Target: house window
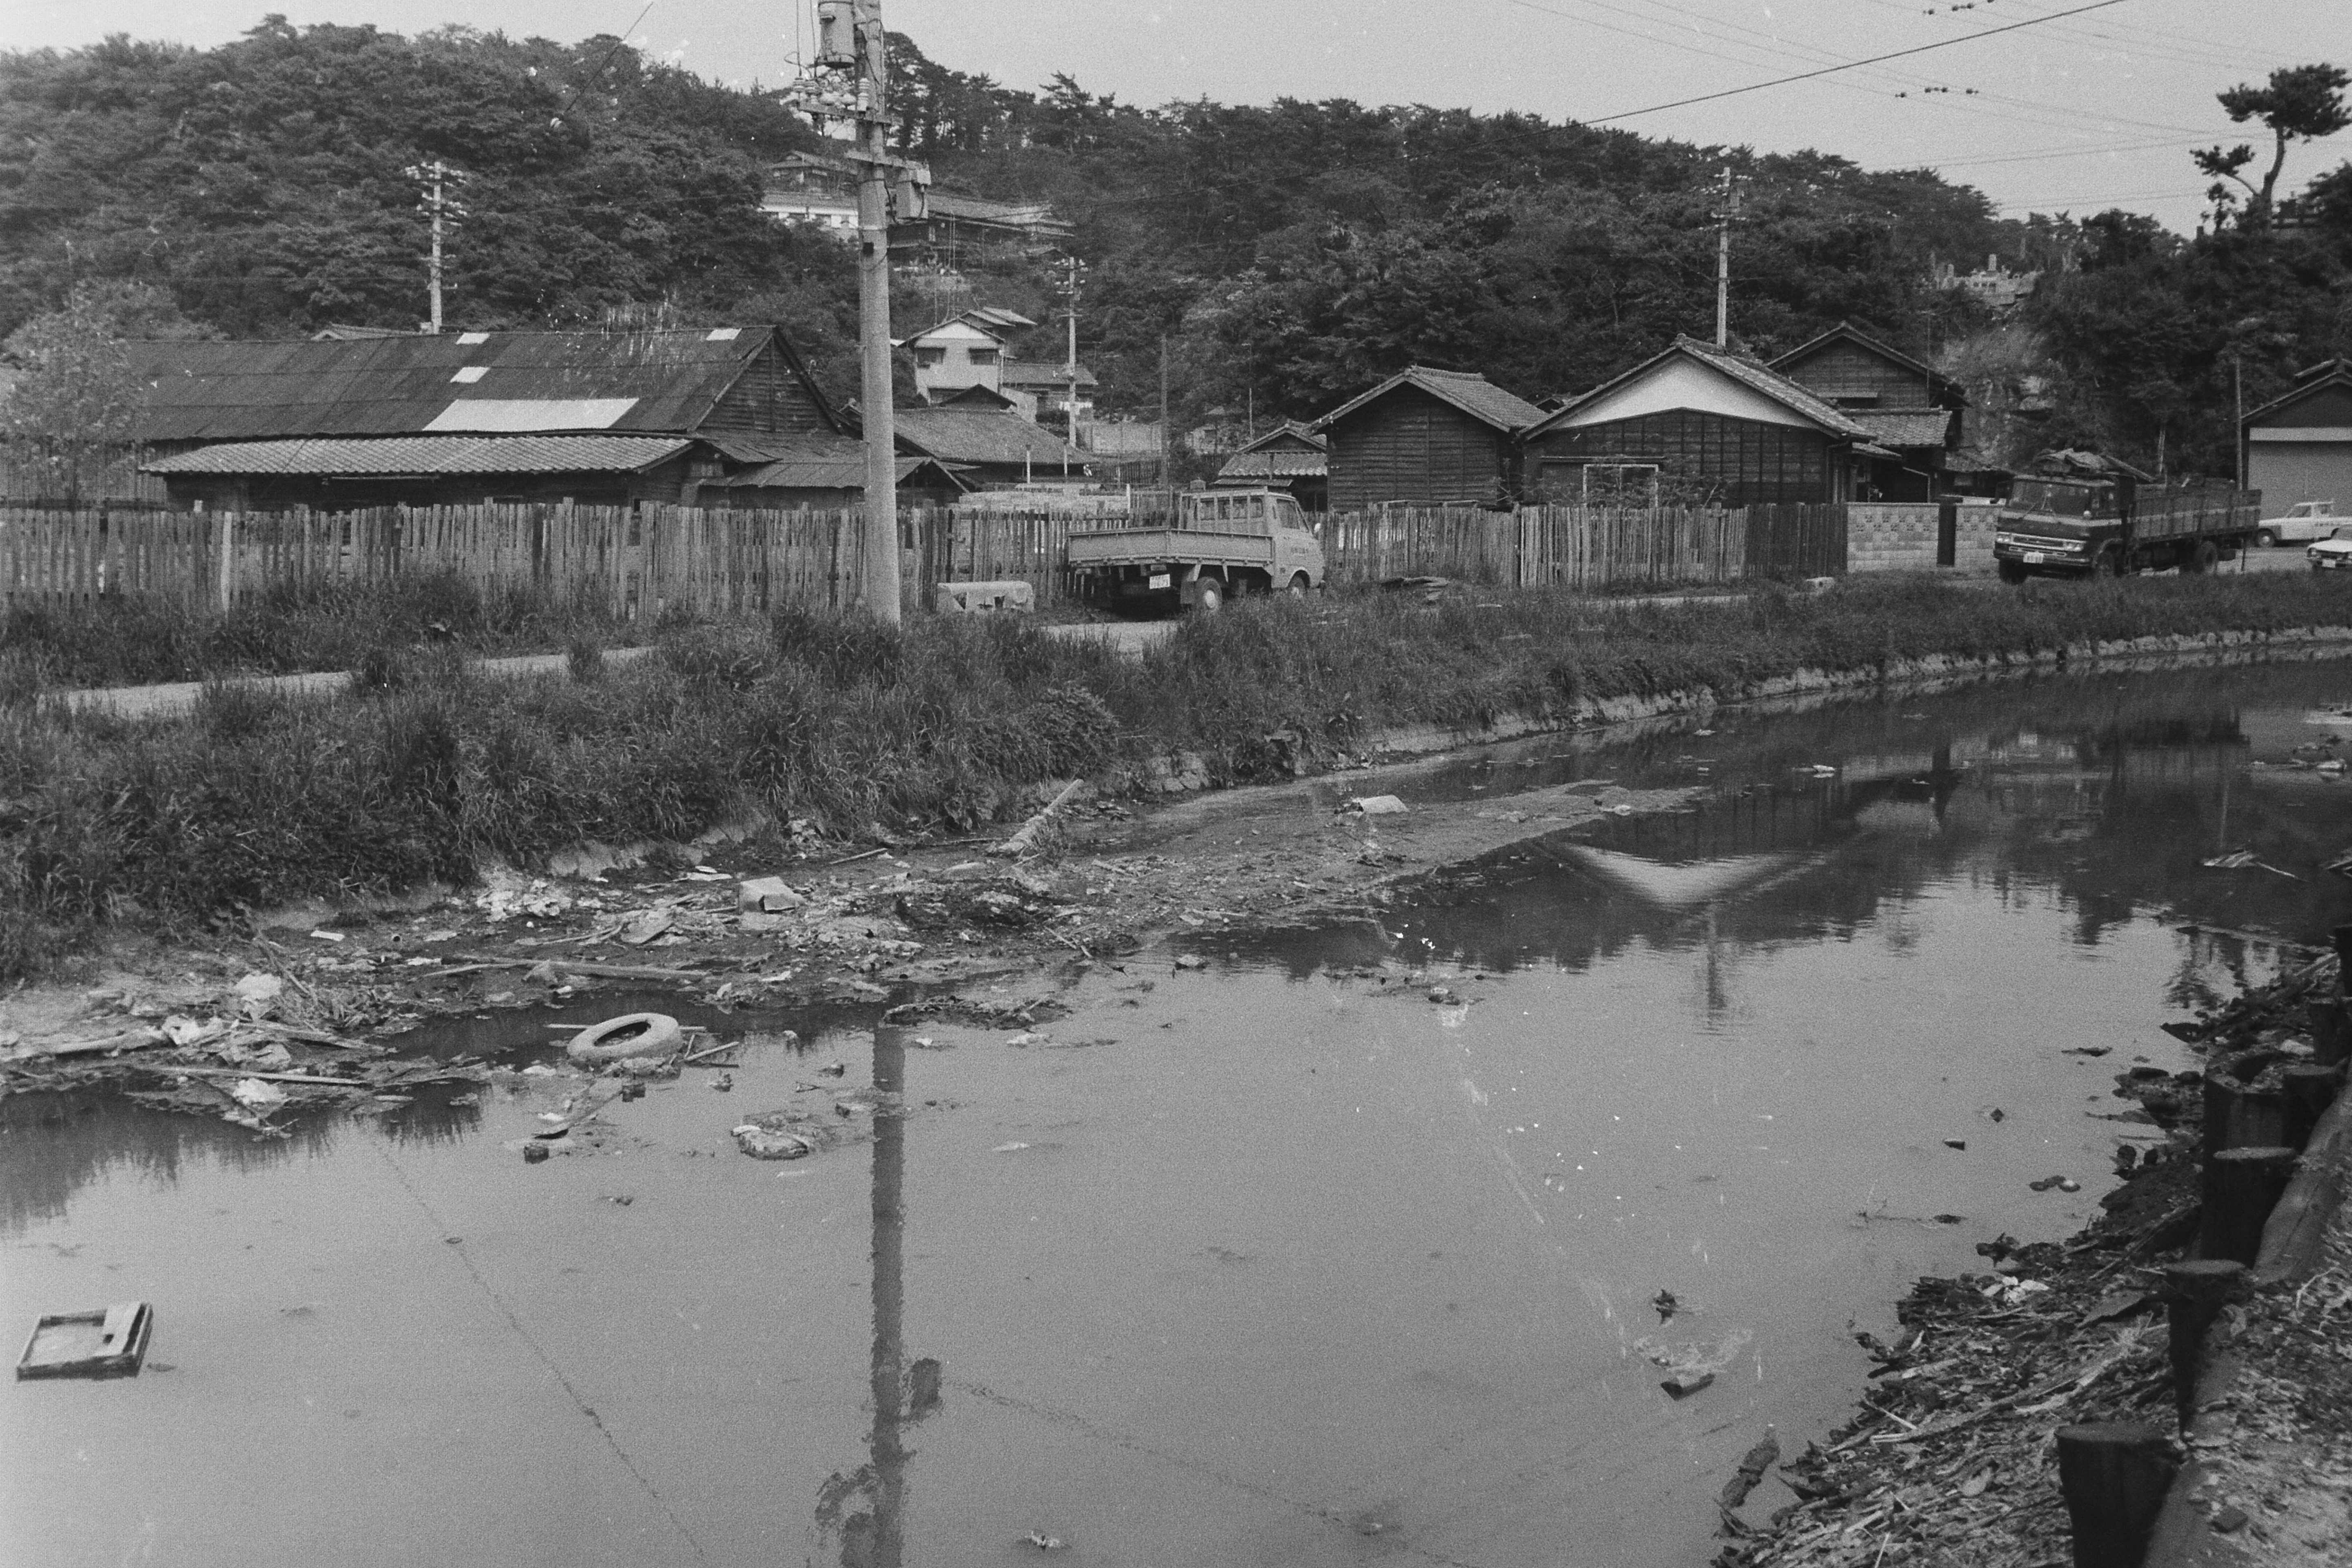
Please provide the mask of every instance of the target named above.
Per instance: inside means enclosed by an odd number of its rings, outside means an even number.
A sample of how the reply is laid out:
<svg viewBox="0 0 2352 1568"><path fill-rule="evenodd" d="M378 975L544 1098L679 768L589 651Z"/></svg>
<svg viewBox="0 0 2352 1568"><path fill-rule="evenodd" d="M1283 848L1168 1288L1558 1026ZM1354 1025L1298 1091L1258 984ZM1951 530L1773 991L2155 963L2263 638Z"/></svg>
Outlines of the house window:
<svg viewBox="0 0 2352 1568"><path fill-rule="evenodd" d="M918 347L915 351L915 358L918 365L924 368L937 367L944 362L945 349L939 347Z"/></svg>
<svg viewBox="0 0 2352 1568"><path fill-rule="evenodd" d="M1000 351L991 348L974 348L969 351L970 362L976 365L996 365L1000 360Z"/></svg>

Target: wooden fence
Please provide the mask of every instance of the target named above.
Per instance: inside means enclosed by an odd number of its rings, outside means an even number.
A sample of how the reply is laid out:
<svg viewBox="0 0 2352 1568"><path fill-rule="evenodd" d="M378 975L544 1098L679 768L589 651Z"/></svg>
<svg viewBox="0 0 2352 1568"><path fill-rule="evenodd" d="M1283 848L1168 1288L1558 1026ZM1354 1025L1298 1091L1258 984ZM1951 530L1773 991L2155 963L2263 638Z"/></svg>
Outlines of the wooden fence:
<svg viewBox="0 0 2352 1568"><path fill-rule="evenodd" d="M71 607L107 595L154 595L194 609L225 607L276 587L377 581L408 573L449 572L488 593L513 586L599 603L633 618L670 607L708 615L759 614L787 605L843 609L861 600L866 520L863 509L751 511L652 506L632 509L545 504L368 509L342 513L206 513L0 508L0 602ZM1724 584L1757 575L1823 576L1846 570L1847 509L1826 506L1727 510L1535 507L1498 512L1468 508L1399 509L1319 517L1330 580L1339 585L1436 575L1487 585L1597 589L1619 584ZM1071 515L960 506L902 512L898 528L908 607L928 606L940 581L1025 579L1045 605L1067 600L1073 588L1063 564L1069 532L1105 524Z"/></svg>

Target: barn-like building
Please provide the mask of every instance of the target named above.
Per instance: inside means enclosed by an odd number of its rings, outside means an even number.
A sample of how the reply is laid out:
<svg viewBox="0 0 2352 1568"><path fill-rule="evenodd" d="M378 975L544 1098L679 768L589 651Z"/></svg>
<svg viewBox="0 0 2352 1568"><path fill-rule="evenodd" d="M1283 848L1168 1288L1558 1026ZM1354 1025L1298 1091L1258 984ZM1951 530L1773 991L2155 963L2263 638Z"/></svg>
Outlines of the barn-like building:
<svg viewBox="0 0 2352 1568"><path fill-rule="evenodd" d="M1360 510L1384 504L1434 506L1455 503L1492 506L1509 503L1521 488L1517 434L1543 417L1538 408L1476 374L1414 366L1398 374L1325 416L1313 426L1328 441L1328 505L1335 511Z"/></svg>
<svg viewBox="0 0 2352 1568"><path fill-rule="evenodd" d="M1806 388L1869 432L1871 443L1895 456L1869 459L1862 481L1871 500L1927 501L1953 490L1966 395L1961 387L1924 363L1843 321L1835 327L1770 362L1769 368Z"/></svg>
<svg viewBox="0 0 2352 1568"><path fill-rule="evenodd" d="M2264 516L2276 516L2301 501L2334 501L2337 514L2352 516L2352 360L2335 358L2303 370L2288 393L2246 414L2241 430L2242 455L2246 488L2262 490Z"/></svg>
<svg viewBox="0 0 2352 1568"><path fill-rule="evenodd" d="M1896 459L1896 453L1875 445L1868 428L1811 391L1744 353L1685 338L1661 353L1545 416L1523 432L1527 488L1533 498L1553 502L1648 505L1655 501L1703 501L1729 506L1836 502L1854 500L1873 461Z"/></svg>

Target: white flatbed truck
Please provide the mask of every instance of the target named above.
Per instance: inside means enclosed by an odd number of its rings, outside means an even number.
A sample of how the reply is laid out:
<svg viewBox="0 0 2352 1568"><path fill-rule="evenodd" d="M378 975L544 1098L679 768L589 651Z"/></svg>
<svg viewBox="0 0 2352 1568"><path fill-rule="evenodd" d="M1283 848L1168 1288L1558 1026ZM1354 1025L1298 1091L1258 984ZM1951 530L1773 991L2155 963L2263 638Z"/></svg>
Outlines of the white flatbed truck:
<svg viewBox="0 0 2352 1568"><path fill-rule="evenodd" d="M1084 596L1105 607L1143 609L1157 604L1213 613L1230 598L1281 592L1301 596L1323 587L1327 565L1319 539L1293 497L1271 489L1234 488L1177 493L1173 525L1113 526L1068 535L1066 560Z"/></svg>

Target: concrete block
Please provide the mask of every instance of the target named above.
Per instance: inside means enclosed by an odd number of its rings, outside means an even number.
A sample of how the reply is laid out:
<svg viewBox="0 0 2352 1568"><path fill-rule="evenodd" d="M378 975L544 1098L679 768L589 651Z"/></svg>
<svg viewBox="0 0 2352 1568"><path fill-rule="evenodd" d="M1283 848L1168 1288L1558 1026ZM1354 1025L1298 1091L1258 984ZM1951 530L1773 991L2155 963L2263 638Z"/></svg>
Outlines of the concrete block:
<svg viewBox="0 0 2352 1568"><path fill-rule="evenodd" d="M1025 579L982 582L941 583L937 585L937 604L940 613L1028 613L1034 609L1034 589Z"/></svg>

